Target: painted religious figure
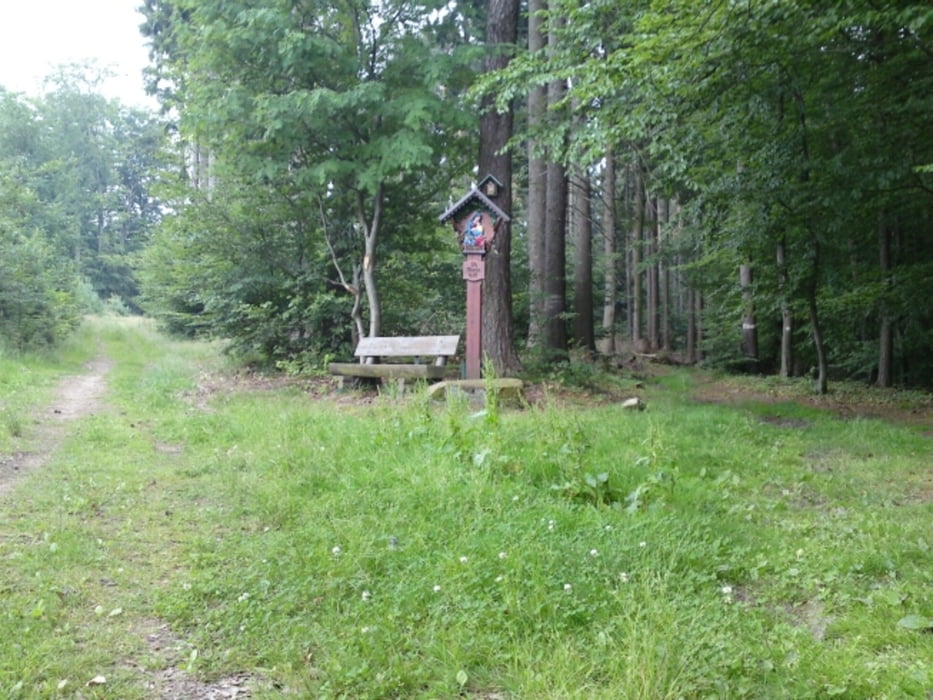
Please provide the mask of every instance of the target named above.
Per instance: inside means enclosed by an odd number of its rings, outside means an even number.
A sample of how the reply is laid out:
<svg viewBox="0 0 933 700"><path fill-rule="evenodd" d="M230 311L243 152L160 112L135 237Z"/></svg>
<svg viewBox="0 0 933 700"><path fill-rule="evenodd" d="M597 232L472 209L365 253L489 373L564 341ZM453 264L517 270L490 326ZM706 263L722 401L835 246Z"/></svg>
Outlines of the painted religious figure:
<svg viewBox="0 0 933 700"><path fill-rule="evenodd" d="M461 219L460 227L460 244L464 253L485 253L492 240L494 233L494 227L492 218L488 212L481 209L476 209L464 219Z"/></svg>
<svg viewBox="0 0 933 700"><path fill-rule="evenodd" d="M483 219L481 211L475 211L468 219L464 229L463 248L485 248L485 234L483 226Z"/></svg>

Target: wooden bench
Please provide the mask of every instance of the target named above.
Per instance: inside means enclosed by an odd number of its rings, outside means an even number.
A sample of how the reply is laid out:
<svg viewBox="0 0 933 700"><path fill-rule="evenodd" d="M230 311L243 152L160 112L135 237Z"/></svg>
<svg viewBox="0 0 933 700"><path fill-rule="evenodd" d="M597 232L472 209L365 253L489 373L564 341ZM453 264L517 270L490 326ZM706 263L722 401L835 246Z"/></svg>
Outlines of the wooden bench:
<svg viewBox="0 0 933 700"><path fill-rule="evenodd" d="M373 379L379 378L398 379L402 386L406 380L439 380L445 377L447 359L456 354L459 341L459 335L444 336L400 337L367 337L360 340L354 354L361 360L355 363L330 363L328 368L330 373L341 377L351 377ZM413 361L385 363L378 362L383 358L409 358ZM430 363L421 363L422 358L431 358Z"/></svg>

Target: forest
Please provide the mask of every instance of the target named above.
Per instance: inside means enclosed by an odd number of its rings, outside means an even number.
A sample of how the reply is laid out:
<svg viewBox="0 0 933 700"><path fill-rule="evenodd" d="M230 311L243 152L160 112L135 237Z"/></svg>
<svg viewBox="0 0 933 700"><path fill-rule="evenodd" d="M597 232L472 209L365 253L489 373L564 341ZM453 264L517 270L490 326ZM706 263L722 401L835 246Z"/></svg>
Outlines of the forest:
<svg viewBox="0 0 933 700"><path fill-rule="evenodd" d="M632 353L747 372L811 378L821 394L833 380L856 380L879 386L933 387L933 43L933 6L926 2L698 0L484 0L144 0L141 31L151 50L146 85L162 107L156 114L128 108L95 92L100 77L84 66L61 67L38 98L0 90L0 334L6 351L38 349L59 343L88 311L148 314L177 335L223 338L242 361L291 372L319 371L331 357L349 358L359 336L462 333L464 321L462 254L441 212L487 174L504 184L498 203L510 216L486 255L484 352L497 374Z"/></svg>

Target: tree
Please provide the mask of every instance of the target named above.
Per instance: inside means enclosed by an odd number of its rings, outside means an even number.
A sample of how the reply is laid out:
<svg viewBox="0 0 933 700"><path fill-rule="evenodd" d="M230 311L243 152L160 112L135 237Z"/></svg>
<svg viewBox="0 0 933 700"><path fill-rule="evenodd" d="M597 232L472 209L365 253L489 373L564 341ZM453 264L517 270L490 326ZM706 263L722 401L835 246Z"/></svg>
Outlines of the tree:
<svg viewBox="0 0 933 700"><path fill-rule="evenodd" d="M55 244L70 256L98 295L104 299L114 298L133 309L138 289L131 258L145 245L152 229L161 217L161 208L152 191L165 137L163 124L153 115L143 110L128 108L95 92L106 74L92 66L72 65L60 67L47 81L47 93L35 104L43 125L45 200L66 218L55 234Z"/></svg>
<svg viewBox="0 0 933 700"><path fill-rule="evenodd" d="M603 307L601 331L606 338L605 346L602 350L607 354L614 354L616 350L616 315L618 276L617 235L616 180L616 159L614 150L610 147L606 151L601 201L602 208L603 252Z"/></svg>
<svg viewBox="0 0 933 700"><path fill-rule="evenodd" d="M104 74L93 66L71 65L58 68L46 81L47 91L42 98L27 98L0 90L0 244L3 269L0 296L0 325L7 343L21 349L52 345L64 338L84 311L101 309L101 299L114 301L114 308L135 308L137 290L133 261L160 215L159 205L151 193L151 172L164 140L161 126L152 115L123 107L116 101L107 100L95 91Z"/></svg>
<svg viewBox="0 0 933 700"><path fill-rule="evenodd" d="M431 15L435 4L404 0L374 4L309 0L297 3L280 0L256 8L254 3L202 1L195 6L186 2L150 2L145 9L162 76L173 82L172 98L180 107L180 130L186 140L211 153L213 190L209 200L194 203L207 211L237 212L238 238L245 232L264 237L270 247L260 260L278 260L261 286L243 287L236 303L216 304L229 292L224 275L212 281L221 286L202 289L204 313L223 308L223 330L252 329L250 345L279 358L294 352L294 337L323 334L325 327L306 328L309 315L296 312L296 306L320 295L348 291L354 301L365 298L365 307L346 305L346 312L368 317L368 323L354 325L372 336L381 333L383 324L382 283L376 278L387 244L401 250L432 217L428 203L440 202L441 189L464 164L467 111L453 101L469 77L465 54L441 41L459 20L457 13ZM252 249L252 241L243 239L240 246L201 246L202 254L219 257L214 264L241 270L240 279L258 279L257 260L233 253ZM207 239L233 235L221 216L211 216L212 226L198 233ZM339 335L348 341L351 326L349 317Z"/></svg>
<svg viewBox="0 0 933 700"><path fill-rule="evenodd" d="M34 189L22 181L30 176L15 159L0 158L0 342L4 348L20 351L52 346L62 341L76 325L80 311L76 295L77 279L68 261L56 255L42 228L42 203Z"/></svg>
<svg viewBox="0 0 933 700"><path fill-rule="evenodd" d="M527 104L528 124L528 189L526 207L529 278L529 314L528 347L534 347L539 344L545 317L544 303L545 295L544 287L546 256L545 231L547 196L547 163L543 153L546 149L540 131L546 128L547 92L544 84L534 84L528 94ZM528 0L528 50L530 55L539 56L545 54L546 42L545 21L543 15L546 10L546 3L541 0Z"/></svg>
<svg viewBox="0 0 933 700"><path fill-rule="evenodd" d="M591 189L589 172L579 170L571 179L571 216L573 240L573 249L574 329L573 338L575 345L588 351L595 351L594 325L593 236L591 197Z"/></svg>
<svg viewBox="0 0 933 700"><path fill-rule="evenodd" d="M507 221L500 228L486 257L486 276L482 286L484 299L482 329L484 352L498 375L511 374L521 366L514 344L510 266L511 256L511 229ZM495 108L491 94L483 97L483 110L480 123L479 173L494 175L504 185L498 199L507 215L511 213L512 184L512 153L506 148L512 135L513 117L511 105ZM486 34L487 55L485 61L485 72L499 70L508 65L510 53L517 39L519 4L517 0L488 0L487 7Z"/></svg>

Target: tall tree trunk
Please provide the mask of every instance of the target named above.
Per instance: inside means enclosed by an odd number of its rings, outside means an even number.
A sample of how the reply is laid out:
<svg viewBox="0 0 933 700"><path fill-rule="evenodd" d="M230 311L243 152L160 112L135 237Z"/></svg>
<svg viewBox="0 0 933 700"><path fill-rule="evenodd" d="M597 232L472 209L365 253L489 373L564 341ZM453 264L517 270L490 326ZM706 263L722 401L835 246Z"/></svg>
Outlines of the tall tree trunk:
<svg viewBox="0 0 933 700"><path fill-rule="evenodd" d="M688 329L690 301L689 287L686 283L685 269L687 261L687 257L683 247L683 219L679 200L675 198L670 201L668 213L668 223L674 222L674 226L669 226L667 234L671 244L673 255L669 268L669 295L671 347L672 352L679 339L674 336L673 327L683 324L685 335L682 341L686 344L686 334ZM689 353L684 353L688 361L690 357Z"/></svg>
<svg viewBox="0 0 933 700"><path fill-rule="evenodd" d="M657 245L659 256L659 297L660 315L659 319L660 331L660 346L663 351L670 352L672 348L671 333L671 283L670 266L666 261L667 255L660 255L665 249L666 227L670 219L671 199L666 198L659 200L657 240Z"/></svg>
<svg viewBox="0 0 933 700"><path fill-rule="evenodd" d="M593 270L591 192L590 178L587 169L579 168L572 181L571 197L572 201L571 213L574 249L574 341L577 346L591 352L595 351L594 328Z"/></svg>
<svg viewBox="0 0 933 700"><path fill-rule="evenodd" d="M811 327L811 331L817 358L816 392L822 395L828 392L828 369L824 341L818 315L817 294L819 284L820 262L820 247L819 242L814 240L813 245L813 262L810 282L807 292L807 298Z"/></svg>
<svg viewBox="0 0 933 700"><path fill-rule="evenodd" d="M786 244L783 236L778 242L776 254L778 269L778 283L781 313L781 344L780 377L785 378L792 376L794 364L793 351L793 341L794 319L789 300L789 280L786 259Z"/></svg>
<svg viewBox="0 0 933 700"><path fill-rule="evenodd" d="M353 304L350 315L353 322L353 326L351 332L352 342L355 347L364 335L364 331L365 327L362 312L362 296L360 292L362 282L361 279L362 269L360 265L354 264L352 272L352 283L347 290L351 292L353 299Z"/></svg>
<svg viewBox="0 0 933 700"><path fill-rule="evenodd" d="M541 146L533 134L542 126L547 106L546 86L540 85L531 90L528 97L528 123L532 136L528 142L528 173L527 232L529 267L529 314L528 347L536 347L540 344L544 314L545 291L544 287L545 267L545 213L547 189L547 164L540 150ZM543 19L539 13L548 6L543 0L529 0L528 9L528 48L531 53L543 51L547 45Z"/></svg>
<svg viewBox="0 0 933 700"><path fill-rule="evenodd" d="M380 230L383 205L383 188L380 184L373 198L371 219L367 219L364 201L362 192L357 194L357 213L359 224L364 233L364 255L362 265L363 286L365 287L370 318L369 329L369 336L374 337L380 335L382 318L380 301L375 274L376 252L378 238Z"/></svg>
<svg viewBox="0 0 933 700"><path fill-rule="evenodd" d="M602 322L602 330L606 344L604 350L606 354L614 354L617 350L615 346L616 300L618 280L618 262L616 252L616 228L617 224L616 207L616 166L614 151L609 147L606 152L602 192L603 214L602 218L603 238L603 254L604 293Z"/></svg>
<svg viewBox="0 0 933 700"><path fill-rule="evenodd" d="M631 317L631 339L636 352L645 352L648 348L642 333L643 319L643 285L642 254L645 220L645 197L643 177L640 167L636 165L634 169L634 176L633 223L631 249L631 269L630 273L632 282Z"/></svg>
<svg viewBox="0 0 933 700"><path fill-rule="evenodd" d="M744 263L740 268L740 285L742 292L743 307L742 330L742 351L744 356L753 363L753 368L757 368L759 357L757 327L752 288L752 269L750 265Z"/></svg>
<svg viewBox="0 0 933 700"><path fill-rule="evenodd" d="M486 256L486 274L483 286L482 332L484 353L498 375L508 375L520 369L521 364L515 348L510 269L511 249L511 228L503 221ZM512 188L512 156L506 147L512 134L513 116L511 107L503 113L492 107L493 96L487 94L484 98L480 126L479 177L491 174L504 184L496 202L507 214L511 214ZM509 54L503 45L516 43L519 11L519 0L488 0L487 9L486 42L488 50L484 67L488 73L508 66Z"/></svg>
<svg viewBox="0 0 933 700"><path fill-rule="evenodd" d="M703 341L704 337L703 320L703 310L704 304L703 295L696 280L692 280L687 291L687 316L686 351L688 363L697 364L703 362Z"/></svg>
<svg viewBox="0 0 933 700"><path fill-rule="evenodd" d="M656 252L656 234L658 223L658 205L659 199L655 197L648 197L645 206L646 219L644 227L644 244L645 250L644 257L647 264L645 272L646 294L646 320L647 330L646 337L649 349L654 352L659 346L659 303L658 266Z"/></svg>
<svg viewBox="0 0 933 700"><path fill-rule="evenodd" d="M695 312L696 308L694 296L697 293L689 286L686 291L686 305L685 303L686 321L685 356L688 363L693 364L697 361L696 357L697 337L697 329Z"/></svg>
<svg viewBox="0 0 933 700"><path fill-rule="evenodd" d="M878 229L879 263L882 286L881 302L877 385L881 387L890 387L893 383L892 369L893 359L893 331L891 319L888 307L891 282L891 237L885 221L884 213L879 214Z"/></svg>
<svg viewBox="0 0 933 700"><path fill-rule="evenodd" d="M558 357L563 356L567 351L566 312L566 235L567 181L564 167L558 163L550 162L548 168L546 234L546 253L544 342L547 353Z"/></svg>
<svg viewBox="0 0 933 700"><path fill-rule="evenodd" d="M703 318L704 298L702 291L698 289L694 294L694 312L695 334L695 348L694 357L696 363L701 363L704 359L704 347L703 343L705 334Z"/></svg>
<svg viewBox="0 0 933 700"><path fill-rule="evenodd" d="M556 154L551 154L551 159L547 166L547 194L545 240L545 299L544 340L547 353L556 358L565 356L567 349L566 310L566 217L568 194L567 174L564 167L556 159ZM554 79L548 85L547 96L549 109L556 108L565 96L566 88L563 79ZM560 19L553 15L549 19L548 45L549 51L556 49L559 34L554 30Z"/></svg>

